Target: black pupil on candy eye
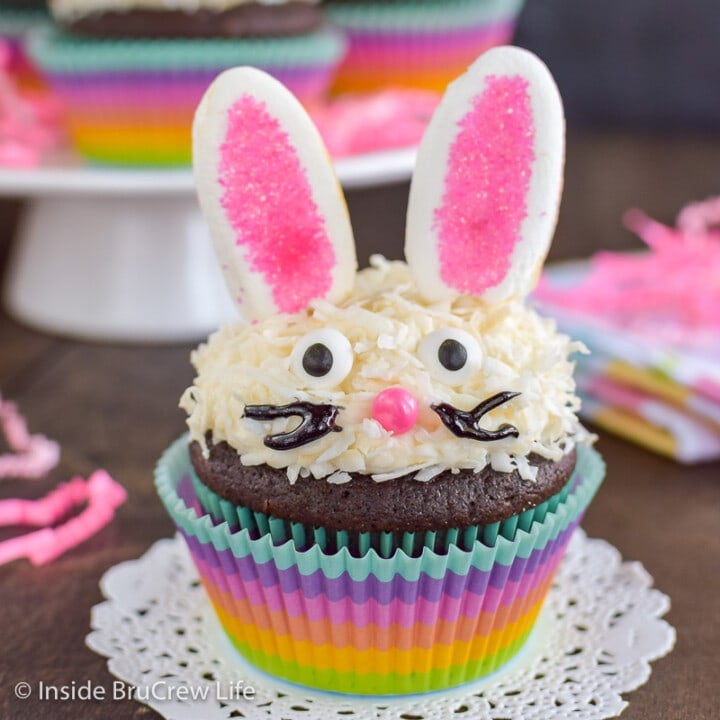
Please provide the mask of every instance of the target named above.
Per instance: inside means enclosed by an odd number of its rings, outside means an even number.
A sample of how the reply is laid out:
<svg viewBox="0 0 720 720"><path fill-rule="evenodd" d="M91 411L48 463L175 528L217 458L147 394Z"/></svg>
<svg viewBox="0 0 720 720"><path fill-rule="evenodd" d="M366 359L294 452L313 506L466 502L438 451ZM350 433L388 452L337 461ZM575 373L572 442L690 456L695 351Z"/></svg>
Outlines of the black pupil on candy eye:
<svg viewBox="0 0 720 720"><path fill-rule="evenodd" d="M467 362L467 350L461 343L453 339L445 339L438 348L438 359L442 366L451 371L456 371L461 369Z"/></svg>
<svg viewBox="0 0 720 720"><path fill-rule="evenodd" d="M321 343L315 343L307 348L302 359L302 365L304 370L312 377L321 377L329 373L333 365L333 357L332 353L328 347Z"/></svg>

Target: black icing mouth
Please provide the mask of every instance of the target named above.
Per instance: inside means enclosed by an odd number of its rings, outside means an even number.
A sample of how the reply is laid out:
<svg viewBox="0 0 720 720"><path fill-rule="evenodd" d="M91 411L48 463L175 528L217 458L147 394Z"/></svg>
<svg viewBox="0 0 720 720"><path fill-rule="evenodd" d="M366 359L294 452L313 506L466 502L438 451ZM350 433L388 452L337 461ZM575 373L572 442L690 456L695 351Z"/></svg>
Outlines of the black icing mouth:
<svg viewBox="0 0 720 720"><path fill-rule="evenodd" d="M274 450L289 450L305 445L330 433L342 431L342 427L336 425L337 416L341 408L330 404L317 404L299 401L282 406L264 405L245 405L243 417L261 421L268 421L278 418L300 417L301 421L300 425L291 431L272 435L267 435L264 439L264 445Z"/></svg>
<svg viewBox="0 0 720 720"><path fill-rule="evenodd" d="M260 421L269 421L279 418L299 417L301 421L298 427L288 432L264 436L264 445L273 450L288 450L300 447L321 438L330 433L342 431L342 427L336 424L340 407L329 404L316 404L304 401L299 401L282 406L266 405L245 405L243 417ZM496 430L487 430L479 426L480 419L490 411L518 396L519 392L506 391L498 393L483 401L469 411L462 411L447 403L434 404L430 407L438 415L445 426L458 437L487 442L510 437L519 437L519 431L513 425L503 424Z"/></svg>
<svg viewBox="0 0 720 720"><path fill-rule="evenodd" d="M431 405L431 409L436 412L446 427L456 436L481 441L491 441L498 440L508 437L519 437L519 430L510 424L504 424L494 431L487 430L479 427L480 420L486 413L520 395L520 393L507 391L498 393L480 403L470 411L462 411L447 403Z"/></svg>

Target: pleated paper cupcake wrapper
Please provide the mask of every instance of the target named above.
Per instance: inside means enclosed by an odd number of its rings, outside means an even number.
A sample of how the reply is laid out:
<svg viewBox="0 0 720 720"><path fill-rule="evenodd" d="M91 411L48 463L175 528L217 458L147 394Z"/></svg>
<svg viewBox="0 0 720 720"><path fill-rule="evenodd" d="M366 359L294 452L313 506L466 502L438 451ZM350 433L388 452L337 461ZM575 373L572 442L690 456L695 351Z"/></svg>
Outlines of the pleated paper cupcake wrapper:
<svg viewBox="0 0 720 720"><path fill-rule="evenodd" d="M25 48L25 34L33 28L46 27L50 22L48 13L42 10L0 8L0 39L6 43L9 53L7 69L11 77L18 87L23 90L39 90L44 88L44 83L38 70L27 54Z"/></svg>
<svg viewBox="0 0 720 720"><path fill-rule="evenodd" d="M326 29L300 38L249 40L107 40L79 39L56 32L37 32L30 39L29 50L63 103L71 137L78 152L90 160L113 164L152 165L186 165L191 161L191 130L193 114L205 90L221 71L237 65L252 65L264 69L285 84L309 108L324 99L345 48L344 40L335 32Z"/></svg>
<svg viewBox="0 0 720 720"><path fill-rule="evenodd" d="M386 0L342 0L336 3L331 0L326 3L326 12L333 23L344 30L369 32L376 31L394 32L404 35L436 31L440 29L456 29L472 26L480 26L516 18L524 4L524 0L394 0L390 3Z"/></svg>
<svg viewBox="0 0 720 720"><path fill-rule="evenodd" d="M475 59L489 48L510 42L513 34L516 18L522 3L515 0L456 0L452 2L432 0L426 2L364 3L341 3L330 8L330 17L348 34L349 50L338 72L333 88L334 93L369 91L388 86L403 86L443 92L448 83L464 72Z"/></svg>
<svg viewBox="0 0 720 720"><path fill-rule="evenodd" d="M193 471L191 478L193 489L203 513L208 513L215 523L226 522L232 532L245 528L253 539L269 534L273 543L277 545L292 539L297 549L304 550L314 543L330 554L344 547L354 556L362 556L371 548L382 557L390 557L399 547L409 556L418 557L426 547L438 553L445 553L451 545L468 550L478 541L490 546L494 545L499 535L513 541L518 530L528 531L534 522L543 522L548 512L553 513L578 486L578 476L575 472L560 491L535 507L500 522L463 528L452 528L435 531L411 532L353 532L345 530L336 530L289 521L231 503L210 490Z"/></svg>
<svg viewBox="0 0 720 720"><path fill-rule="evenodd" d="M605 467L595 451L580 448L576 488L558 508L528 530L517 530L513 541L499 535L491 548L477 541L469 551L452 544L444 554L425 547L418 557L411 557L400 548L390 557L382 557L371 548L361 557L354 557L345 546L329 554L316 544L300 550L291 539L274 545L270 532L254 539L246 529L232 531L227 523L216 524L203 510L194 491L186 437L168 449L157 467L156 483L161 499L187 542L210 599L227 634L241 654L263 671L302 685L338 692L371 695L391 695L423 692L463 684L498 669L521 649L528 637L570 537L602 479Z"/></svg>

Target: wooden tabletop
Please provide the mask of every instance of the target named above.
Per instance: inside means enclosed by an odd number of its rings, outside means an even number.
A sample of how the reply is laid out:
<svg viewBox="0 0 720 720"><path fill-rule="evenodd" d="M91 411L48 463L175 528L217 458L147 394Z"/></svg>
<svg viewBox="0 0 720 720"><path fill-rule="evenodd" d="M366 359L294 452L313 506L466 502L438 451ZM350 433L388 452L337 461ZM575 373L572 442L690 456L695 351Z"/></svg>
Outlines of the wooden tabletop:
<svg viewBox="0 0 720 720"><path fill-rule="evenodd" d="M152 468L161 451L185 429L176 401L193 376L188 356L192 346L145 346L88 344L42 334L22 326L0 311L0 392L20 405L32 429L61 442L62 462L45 480L1 482L0 497L38 497L69 477L103 467L128 489L129 498L114 521L93 539L49 565L38 569L21 560L0 568L0 718L11 720L46 718L104 720L158 717L154 712L135 702L42 702L32 698L22 701L13 696L17 682L69 685L89 682L110 688L113 682L103 660L84 645L91 607L102 600L97 581L107 569L123 560L137 558L158 538L170 536L174 530L153 489ZM718 650L720 643L720 463L685 468L603 433L597 446L607 461L609 476L583 522L588 535L607 539L628 559L640 561L673 603L667 618L677 629L677 646L669 656L653 664L649 682L627 696L630 704L622 720L700 720L720 717ZM605 134L570 138L565 195L553 258L584 257L600 247L637 247L637 241L620 227L620 213L634 205L669 223L684 202L720 192L720 138L639 137ZM361 259L374 250L400 257L407 185L353 192L349 198ZM0 267L12 237L16 207L0 206ZM13 532L2 530L0 540Z"/></svg>

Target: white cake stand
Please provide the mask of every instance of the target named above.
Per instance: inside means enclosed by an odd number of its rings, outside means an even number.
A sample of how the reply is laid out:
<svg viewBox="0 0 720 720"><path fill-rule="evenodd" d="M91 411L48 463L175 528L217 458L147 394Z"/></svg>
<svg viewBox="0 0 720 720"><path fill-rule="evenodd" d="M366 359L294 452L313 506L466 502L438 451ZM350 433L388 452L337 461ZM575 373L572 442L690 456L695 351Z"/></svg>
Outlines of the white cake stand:
<svg viewBox="0 0 720 720"><path fill-rule="evenodd" d="M227 295L195 196L192 174L189 170L112 169L81 165L73 158L58 158L49 166L30 170L0 169L0 196L28 198L9 263L4 300L8 311L22 323L50 333L97 341L157 342L195 341L237 315ZM336 171L345 189L375 186L409 179L415 163L416 149L409 148L337 160Z"/></svg>

